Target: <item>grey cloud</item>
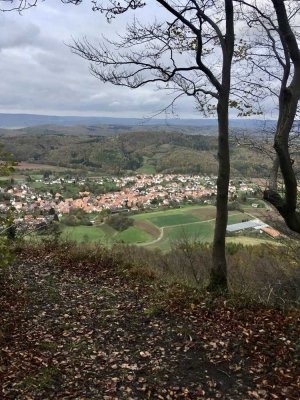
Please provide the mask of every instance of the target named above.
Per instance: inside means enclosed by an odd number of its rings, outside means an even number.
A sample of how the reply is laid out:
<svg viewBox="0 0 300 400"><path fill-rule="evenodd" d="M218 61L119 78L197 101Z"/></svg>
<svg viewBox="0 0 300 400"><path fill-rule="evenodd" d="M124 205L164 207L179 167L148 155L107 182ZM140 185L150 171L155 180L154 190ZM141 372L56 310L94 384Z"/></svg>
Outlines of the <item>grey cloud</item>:
<svg viewBox="0 0 300 400"><path fill-rule="evenodd" d="M29 23L25 25L20 25L14 20L10 21L1 17L0 21L1 25L0 31L1 35L0 36L0 50L4 49L15 48L24 48L24 46L32 46L40 34L40 28L33 23Z"/></svg>
<svg viewBox="0 0 300 400"><path fill-rule="evenodd" d="M153 85L143 87L138 90L116 87L109 84L105 85L90 75L88 68L88 63L72 53L65 43L70 43L73 38L82 38L85 34L92 42L97 42L102 34L111 38L122 31L128 20L128 16L122 16L111 24L107 24L104 16L91 11L89 2L85 2L79 7L64 5L59 1L49 0L41 3L33 9L24 12L22 16L10 13L0 15L0 60L1 79L0 84L0 112L16 112L67 115L94 115L140 117L152 115L167 106L171 101L173 97L164 91L160 91ZM197 117L192 99L184 97L177 105L175 109L181 116L190 117ZM152 20L155 15L163 15L162 8L157 14L157 8L147 5L147 9L138 12L141 19L145 21Z"/></svg>

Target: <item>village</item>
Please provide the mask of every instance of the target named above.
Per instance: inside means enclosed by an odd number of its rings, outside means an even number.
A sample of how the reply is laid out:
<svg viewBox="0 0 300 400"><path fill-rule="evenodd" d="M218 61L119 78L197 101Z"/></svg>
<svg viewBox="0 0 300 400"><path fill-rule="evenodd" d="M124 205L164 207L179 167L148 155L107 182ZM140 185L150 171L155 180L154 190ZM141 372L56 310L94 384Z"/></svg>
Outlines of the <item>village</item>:
<svg viewBox="0 0 300 400"><path fill-rule="evenodd" d="M216 194L216 176L210 176L170 175L158 174L154 175L142 175L119 177L111 177L110 181L116 185L116 190L99 195L86 191L79 191L74 198L65 198L63 193L55 192L51 189L54 185L75 184L75 178L67 178L40 179L36 181L41 183L50 190L41 190L35 189L28 183L15 183L0 188L1 199L0 204L0 212L6 212L12 209L26 220L35 219L37 214L46 215L50 210L60 217L74 209L81 209L87 213L99 213L105 210L116 212L122 210L141 211L146 208L154 208L160 205L170 207L185 202L194 202L201 201L205 204L211 204ZM252 184L240 180L238 184L230 183L230 199L235 199L240 191L249 195L254 193L255 189ZM82 177L77 183L78 187L86 185L86 180ZM103 178L94 178L94 184L103 185Z"/></svg>
<svg viewBox="0 0 300 400"><path fill-rule="evenodd" d="M36 180L30 179L23 182L14 182L0 187L0 212L4 214L8 212L13 216L13 222L19 231L24 232L37 229L54 221L65 221L70 213L78 210L86 215L90 225L97 225L103 220L103 216L110 214L125 213L142 213L160 209L165 210L177 208L185 204L214 205L216 193L216 176L166 174L156 174L154 175L140 175L117 177L104 177L80 178L67 175L58 177L45 175ZM256 208L265 206L259 198L259 190L256 184L242 180L231 180L229 191L229 204L239 208L242 202L249 207ZM115 189L99 195L83 189L87 187L101 187L105 184ZM230 232L247 229L249 223L246 221L236 227L228 227ZM255 225L267 231L269 226L258 220ZM67 196L70 192L66 191L66 187L74 188L73 197ZM53 188L61 188L54 192Z"/></svg>

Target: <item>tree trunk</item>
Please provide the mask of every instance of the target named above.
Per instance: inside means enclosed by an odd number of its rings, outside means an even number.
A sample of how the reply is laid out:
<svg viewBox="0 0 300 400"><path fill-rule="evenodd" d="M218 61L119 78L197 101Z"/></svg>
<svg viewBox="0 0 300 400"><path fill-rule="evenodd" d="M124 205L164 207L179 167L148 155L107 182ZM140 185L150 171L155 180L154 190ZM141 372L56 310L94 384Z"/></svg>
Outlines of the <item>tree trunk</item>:
<svg viewBox="0 0 300 400"><path fill-rule="evenodd" d="M278 211L284 219L288 227L295 232L300 233L300 214L297 208L297 181L290 156L289 149L289 137L296 116L297 108L300 97L300 53L296 37L291 29L289 21L286 12L285 5L283 0L272 0L276 14L282 41L288 49L290 57L294 67L293 77L289 86L286 86L287 79L282 85L279 97L279 116L276 131L274 145L278 158L285 188L285 195L283 199L278 192L271 189L265 191L264 196L265 200L269 201Z"/></svg>
<svg viewBox="0 0 300 400"><path fill-rule="evenodd" d="M278 189L278 181L279 163L279 159L277 155L276 153L270 173L269 185L268 185L270 190L277 191Z"/></svg>
<svg viewBox="0 0 300 400"><path fill-rule="evenodd" d="M219 126L218 147L218 159L219 163L218 168L217 191L216 210L216 219L213 246L213 265L210 278L210 288L216 288L227 289L227 266L225 250L225 243L228 215L228 193L230 174L229 141L228 105L228 101L229 95L220 98L218 106L218 122Z"/></svg>
<svg viewBox="0 0 300 400"><path fill-rule="evenodd" d="M276 130L274 145L277 154L285 188L285 195L283 199L277 191L270 187L271 188L264 192L264 199L273 205L284 219L287 226L292 230L300 234L300 214L297 210L297 181L289 153L289 146L288 142L290 131L291 131L296 114L299 96L300 76L300 69L299 72L295 71L294 79L289 88L284 88L280 94L280 103L279 117Z"/></svg>
<svg viewBox="0 0 300 400"><path fill-rule="evenodd" d="M229 137L229 101L231 77L231 67L234 45L234 36L233 5L232 0L225 0L226 27L225 44L223 48L222 88L219 92L219 96L217 109L218 117L218 170L217 189L216 212L216 219L213 244L213 250L212 254L213 266L211 272L209 290L227 289L227 266L225 250L225 243L228 215L228 194L230 174Z"/></svg>

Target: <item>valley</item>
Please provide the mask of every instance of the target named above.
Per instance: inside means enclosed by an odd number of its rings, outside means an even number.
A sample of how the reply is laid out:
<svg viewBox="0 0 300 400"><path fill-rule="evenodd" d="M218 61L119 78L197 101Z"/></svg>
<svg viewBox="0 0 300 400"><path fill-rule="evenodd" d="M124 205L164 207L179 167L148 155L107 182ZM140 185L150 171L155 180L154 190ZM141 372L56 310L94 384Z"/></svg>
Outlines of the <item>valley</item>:
<svg viewBox="0 0 300 400"><path fill-rule="evenodd" d="M0 208L2 213L13 212L16 229L27 240L43 240L50 235L60 236L62 240L74 241L80 243L90 243L103 244L110 247L119 243L142 246L148 249L159 249L165 253L184 241L196 241L204 243L211 243L213 238L215 214L216 177L205 175L167 174L116 176L82 176L72 175L71 171L65 172L55 168L52 172L46 169L36 170L19 170L11 177L7 179L3 178L0 196ZM259 218L267 222L269 215L265 203L260 200L261 195L258 184L248 180L234 179L230 182L229 225ZM257 244L275 240L262 231L256 232L252 229L228 235L227 242ZM24 163L18 166L29 167L29 164Z"/></svg>
<svg viewBox="0 0 300 400"><path fill-rule="evenodd" d="M190 1L92 0L0 0L0 50L1 54L0 107L0 400L300 400L300 29L299 24L300 0L241 1L237 0Z"/></svg>

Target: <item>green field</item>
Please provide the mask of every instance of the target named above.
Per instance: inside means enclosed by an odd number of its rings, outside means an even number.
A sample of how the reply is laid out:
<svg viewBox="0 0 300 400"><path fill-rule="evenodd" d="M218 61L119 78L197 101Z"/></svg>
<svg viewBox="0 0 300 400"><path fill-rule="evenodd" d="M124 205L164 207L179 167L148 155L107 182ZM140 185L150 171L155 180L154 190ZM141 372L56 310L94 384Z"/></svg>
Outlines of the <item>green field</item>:
<svg viewBox="0 0 300 400"><path fill-rule="evenodd" d="M193 239L205 242L211 242L213 238L214 230L215 207L211 206L186 206L178 209L175 209L138 214L131 217L135 222L134 225L123 231L119 232L106 224L97 227L91 226L68 227L64 229L63 237L80 242L92 241L93 242L99 242L110 245L113 243L120 242L145 246L150 249L159 248L164 251L170 250L179 241L183 239ZM237 211L232 211L229 213L228 224L233 224L251 219L253 218L245 213ZM266 242L264 240L243 237L239 238L230 238L227 240L242 242L246 244L256 244Z"/></svg>
<svg viewBox="0 0 300 400"><path fill-rule="evenodd" d="M107 244L111 244L115 242L122 242L130 244L147 242L153 240L152 236L146 232L134 226L129 228L122 232L118 232L109 226L105 224L98 227L92 226L84 226L68 227L64 228L63 232L62 237L69 240L80 242L97 242Z"/></svg>
<svg viewBox="0 0 300 400"><path fill-rule="evenodd" d="M194 206L188 205L180 208L172 209L165 210L161 211L148 212L135 215L132 218L135 220L148 220L153 222L153 220L158 221L167 217L172 217L176 222L176 218L185 218L187 219L194 216L195 211L199 212L201 217L202 214L206 214L207 210L213 210L216 208L212 206ZM197 221L201 220L199 216L196 220ZM180 224L180 222L175 223ZM184 223L183 220L181 223ZM174 225L174 223L171 224Z"/></svg>
<svg viewBox="0 0 300 400"><path fill-rule="evenodd" d="M168 250L179 241L186 238L199 241L206 242L211 242L213 238L214 230L214 221L209 220L205 221L205 220L198 223L191 223L191 224L173 227L165 227L163 230L163 237L158 241L154 243L149 245L149 248L153 248L158 247L162 250L166 251ZM240 222L246 219L248 219L247 216L242 213L238 213L235 215L230 215L228 219L228 223L232 224Z"/></svg>
<svg viewBox="0 0 300 400"><path fill-rule="evenodd" d="M134 226L133 226L131 227L130 227L124 231L119 233L115 236L115 240L118 241L122 241L129 244L140 243L151 241L153 238L151 235L138 228Z"/></svg>
<svg viewBox="0 0 300 400"><path fill-rule="evenodd" d="M247 221L252 219L254 219L246 214L237 212L232 212L232 214L228 216L228 225L232 224L241 223L239 222Z"/></svg>
<svg viewBox="0 0 300 400"><path fill-rule="evenodd" d="M63 231L62 237L67 239L70 240L80 242L93 242L110 243L111 241L111 236L106 234L102 228L101 227L87 226L76 226L74 227L66 227Z"/></svg>
<svg viewBox="0 0 300 400"><path fill-rule="evenodd" d="M195 222L200 222L199 218L196 217L191 214L187 213L177 213L173 215L162 215L149 218L146 219L158 227L170 226L177 225L189 224Z"/></svg>
<svg viewBox="0 0 300 400"><path fill-rule="evenodd" d="M158 241L152 244L150 244L148 248L152 248L153 249L158 247L164 251L170 250L172 246L179 242L178 241L187 239L198 240L205 242L209 242L212 240L213 236L214 222L204 222L206 223L193 224L181 226L164 228L163 237Z"/></svg>

